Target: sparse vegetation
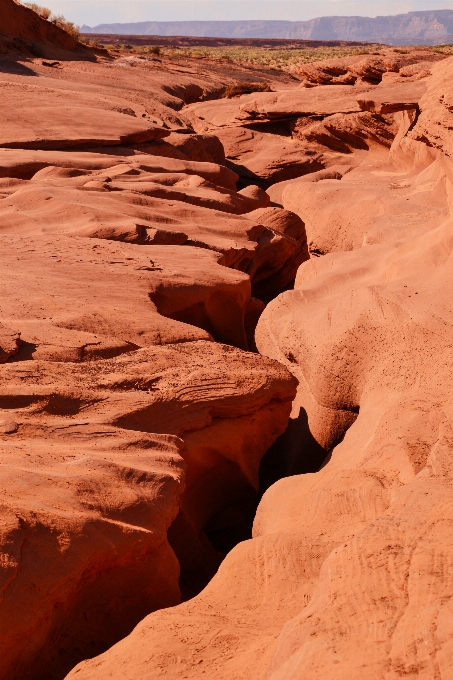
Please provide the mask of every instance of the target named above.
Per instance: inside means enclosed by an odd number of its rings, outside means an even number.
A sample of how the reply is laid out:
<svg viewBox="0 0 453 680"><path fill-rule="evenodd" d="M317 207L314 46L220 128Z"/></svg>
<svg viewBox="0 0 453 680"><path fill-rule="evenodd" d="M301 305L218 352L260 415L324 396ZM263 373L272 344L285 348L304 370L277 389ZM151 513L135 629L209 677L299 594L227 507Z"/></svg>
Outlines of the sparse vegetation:
<svg viewBox="0 0 453 680"><path fill-rule="evenodd" d="M52 14L52 11L48 8L40 6L35 3L31 3L25 2L22 4L32 10L42 18L46 20L49 20Z"/></svg>
<svg viewBox="0 0 453 680"><path fill-rule="evenodd" d="M72 22L67 21L63 15L56 16L52 15L50 19L51 23L53 23L58 26L70 35L76 40L80 40L80 32L79 27Z"/></svg>
<svg viewBox="0 0 453 680"><path fill-rule="evenodd" d="M384 51L391 49L394 53L406 54L416 46L388 48L389 46L374 44L365 45L326 46L301 48L289 45L285 47L260 47L243 45L219 46L188 46L170 45L164 46L140 44L134 45L121 43L118 41L103 45L107 49L117 52L125 52L144 55L154 55L171 59L204 59L219 62L225 62L269 68L286 71L297 71L298 66L327 59L351 56L379 55ZM441 45L437 46L418 46L419 49L446 54L453 54L453 45ZM92 39L85 35L85 43L94 44Z"/></svg>
<svg viewBox="0 0 453 680"><path fill-rule="evenodd" d="M445 45L441 45L435 46L431 48L433 52L443 54L453 54L453 45L451 44L447 44Z"/></svg>
<svg viewBox="0 0 453 680"><path fill-rule="evenodd" d="M168 46L123 44L119 42L104 46L108 49L131 52L144 55L148 54L175 59L202 59L279 69L290 71L299 65L336 57L379 54L384 47L371 44L367 47L362 46L351 46L333 47L325 46L310 48L278 47L280 48L266 47L233 46L213 47L200 46L186 47L176 45Z"/></svg>
<svg viewBox="0 0 453 680"><path fill-rule="evenodd" d="M239 82L226 88L224 98L231 98L245 94L250 94L256 92L272 92L269 84L265 83Z"/></svg>
<svg viewBox="0 0 453 680"><path fill-rule="evenodd" d="M25 3L19 3L30 9L40 16L41 18L54 24L70 35L76 40L80 40L80 32L79 27L72 22L67 21L63 15L54 15L50 9L39 5L35 3L23 2Z"/></svg>
<svg viewBox="0 0 453 680"><path fill-rule="evenodd" d="M329 58L365 54L372 54L379 53L382 47L371 44L369 48L361 46L333 47L303 48L270 48L239 46L215 47L160 47L160 55L172 58L183 58L208 59L218 61L225 61L288 70L301 64L313 62ZM140 52L149 51L149 47L134 46L134 50Z"/></svg>

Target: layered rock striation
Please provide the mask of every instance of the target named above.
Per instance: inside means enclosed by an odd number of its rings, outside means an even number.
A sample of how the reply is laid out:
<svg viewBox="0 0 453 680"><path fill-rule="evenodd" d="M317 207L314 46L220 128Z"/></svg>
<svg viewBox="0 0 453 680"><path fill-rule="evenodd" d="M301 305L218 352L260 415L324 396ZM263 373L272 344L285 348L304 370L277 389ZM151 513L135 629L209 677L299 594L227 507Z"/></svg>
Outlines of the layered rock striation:
<svg viewBox="0 0 453 680"><path fill-rule="evenodd" d="M453 310L450 297L452 262L451 173L448 114L450 59L433 67L423 94L411 108L402 88L400 102L391 100L399 130L387 155L371 152L339 177L287 183L279 192L281 204L305 215L315 210L307 221L308 241L312 219L318 253L300 266L294 287L269 303L258 324L255 341L262 356L279 360L299 380L289 428L270 453L286 477L270 487L263 497L254 521L253 539L233 548L206 589L196 599L147 617L132 634L103 655L77 666L68 678L197 678L202 677L300 680L313 677L360 678L365 674L378 678L449 678L452 671L451 643L452 553L450 543L452 471L451 386ZM315 446L322 463L319 472L296 474L309 464ZM391 101L377 87L372 102Z"/></svg>
<svg viewBox="0 0 453 680"><path fill-rule="evenodd" d="M450 79L451 59L416 49L316 66L294 77L261 72L273 90L223 100L226 86L251 77L248 69L151 57L90 55L94 61L4 57L0 74L3 103L0 130L0 646L0 679L13 680L192 678L298 680L324 675L337 678L448 678L451 673L451 551L449 545L451 478L451 256Z"/></svg>
<svg viewBox="0 0 453 680"><path fill-rule="evenodd" d="M270 198L259 186L237 191L237 175L226 167L222 143L213 135L198 135L179 114L187 101L216 95L220 87L208 73L166 75L150 61L102 59L98 62L22 60L10 53L4 60L0 81L3 99L0 145L0 233L2 260L0 279L0 573L0 676L6 680L61 679L79 661L101 653L124 636L149 612L176 604L201 590L216 570L230 546L248 534L257 502L260 459L286 428L297 381L283 366L248 352L265 301L293 283L299 264L309 258L303 221L288 210L269 207Z"/></svg>
<svg viewBox="0 0 453 680"><path fill-rule="evenodd" d="M82 26L83 31L91 33L168 36L215 36L229 38L281 38L290 40L333 41L357 41L380 42L397 45L430 44L446 43L453 34L453 20L452 9L416 11L389 16L366 17L362 16L329 16L319 17L306 21L249 20L243 21L216 21L146 22L100 24L94 27Z"/></svg>

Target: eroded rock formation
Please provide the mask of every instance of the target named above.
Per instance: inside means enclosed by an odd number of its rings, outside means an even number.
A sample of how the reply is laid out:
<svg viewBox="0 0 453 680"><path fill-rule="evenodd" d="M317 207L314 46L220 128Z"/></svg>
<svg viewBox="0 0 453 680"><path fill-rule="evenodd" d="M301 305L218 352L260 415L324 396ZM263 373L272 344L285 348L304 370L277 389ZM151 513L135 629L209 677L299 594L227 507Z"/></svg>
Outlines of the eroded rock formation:
<svg viewBox="0 0 453 680"><path fill-rule="evenodd" d="M449 539L451 480L451 190L450 61L420 50L314 66L296 78L267 72L271 91L222 100L226 86L251 76L245 67L181 62L154 57L96 55L75 45L77 60L19 59L12 50L1 60L2 122L0 129L0 674L2 680L120 679L191 678L301 680L313 677L448 678L451 673L451 553ZM50 30L40 41L63 49Z"/></svg>
<svg viewBox="0 0 453 680"><path fill-rule="evenodd" d="M80 660L98 654L129 633L148 612L175 604L200 591L224 558L223 524L228 523L230 542L247 533L257 501L259 460L286 428L297 381L282 365L247 352L265 302L253 295L269 298L290 285L308 253L303 220L285 209L269 207L270 198L259 186L237 191L237 175L225 166L224 148L217 137L197 134L175 112L194 99L213 96L220 88L207 72L199 80L174 74L173 81L150 61L91 62L22 60L10 55L1 64L3 108L0 144L0 231L2 262L0 277L0 381L1 495L0 678L9 679L62 678ZM219 538L211 544L204 529Z"/></svg>
<svg viewBox="0 0 453 680"><path fill-rule="evenodd" d="M274 680L304 680L321 677L350 678L449 678L452 672L452 550L450 545L452 470L451 393L453 312L450 295L452 266L451 155L448 117L451 59L433 67L416 102L409 102L402 87L399 102L379 87L367 93L367 102L391 102L398 130L390 149L349 155L347 172L316 181L291 180L274 192L280 203L306 219L308 240L316 256L300 266L295 286L269 303L257 326L256 343L261 355L279 360L300 382L288 430L273 447L274 463L282 465L276 477L300 472L316 445L324 461L321 471L282 478L266 491L255 518L253 538L233 548L206 589L197 597L177 607L154 613L137 626L133 633L102 656L80 665L67 677L79 680L108 678L250 678Z"/></svg>

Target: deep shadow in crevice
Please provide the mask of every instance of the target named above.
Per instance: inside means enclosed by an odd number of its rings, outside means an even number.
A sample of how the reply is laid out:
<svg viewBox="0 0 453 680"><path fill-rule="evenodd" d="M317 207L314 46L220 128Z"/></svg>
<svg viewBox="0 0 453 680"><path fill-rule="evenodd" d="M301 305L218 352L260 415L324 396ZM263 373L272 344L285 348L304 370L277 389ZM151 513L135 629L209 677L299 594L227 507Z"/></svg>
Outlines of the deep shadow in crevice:
<svg viewBox="0 0 453 680"><path fill-rule="evenodd" d="M182 601L186 601L198 595L208 584L214 576L226 555L239 543L251 538L253 523L259 500L259 494L250 486L248 491L244 490L226 506L212 517L205 526L203 531L199 532L194 529L181 510L168 531L168 540L177 557L181 568L179 583Z"/></svg>
<svg viewBox="0 0 453 680"><path fill-rule="evenodd" d="M10 363L21 361L28 361L33 360L33 355L37 349L37 345L34 343L27 342L21 339L18 350L9 360Z"/></svg>
<svg viewBox="0 0 453 680"><path fill-rule="evenodd" d="M261 462L259 478L260 484L259 493L260 500L270 486L285 477L319 472L330 461L333 451L343 440L347 432L355 421L359 411L358 407L350 410L337 412L339 417L335 426L331 428L329 443L325 446L321 446L311 432L307 413L305 409L301 407L297 418L290 419L287 429L267 452Z"/></svg>
<svg viewBox="0 0 453 680"><path fill-rule="evenodd" d="M260 467L258 492L250 486L248 492L244 489L224 508L209 520L200 535L192 529L181 512L169 530L169 540L181 565L180 587L183 601L189 599L197 595L210 581L224 557L239 543L252 538L252 528L258 505L262 497L269 487L284 477L318 472L329 460L333 449L343 438L351 423L340 429L330 444L328 450L319 444L310 430L307 412L301 407L298 417L290 420L286 431L276 441L263 457Z"/></svg>
<svg viewBox="0 0 453 680"><path fill-rule="evenodd" d="M329 452L320 445L313 436L310 430L307 412L301 407L298 418L290 420L287 429L267 452L261 461L260 472L260 498L270 486L282 478L290 476L317 472L323 464Z"/></svg>

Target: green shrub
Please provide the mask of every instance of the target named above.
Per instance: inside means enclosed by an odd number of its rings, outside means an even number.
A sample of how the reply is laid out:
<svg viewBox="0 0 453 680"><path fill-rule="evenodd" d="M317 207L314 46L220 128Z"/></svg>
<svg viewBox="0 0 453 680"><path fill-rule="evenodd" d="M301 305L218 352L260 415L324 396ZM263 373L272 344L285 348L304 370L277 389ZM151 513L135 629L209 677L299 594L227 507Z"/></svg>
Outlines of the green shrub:
<svg viewBox="0 0 453 680"><path fill-rule="evenodd" d="M434 46L430 49L435 53L444 54L452 54L453 50L453 45L451 44L447 44L443 45Z"/></svg>

